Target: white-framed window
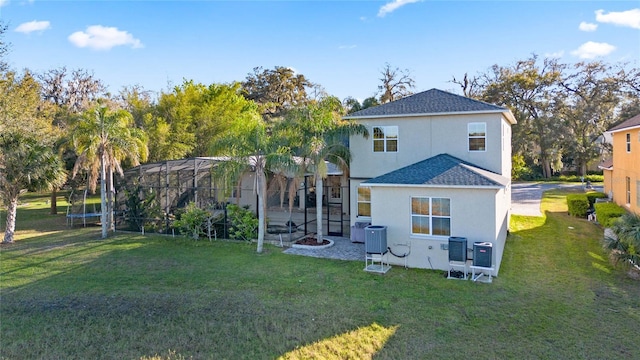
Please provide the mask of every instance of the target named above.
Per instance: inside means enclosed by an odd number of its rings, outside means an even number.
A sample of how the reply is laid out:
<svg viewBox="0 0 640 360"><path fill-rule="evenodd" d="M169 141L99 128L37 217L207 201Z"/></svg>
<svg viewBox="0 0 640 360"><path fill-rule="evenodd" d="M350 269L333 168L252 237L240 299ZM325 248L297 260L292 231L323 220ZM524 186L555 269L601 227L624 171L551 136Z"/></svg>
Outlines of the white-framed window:
<svg viewBox="0 0 640 360"><path fill-rule="evenodd" d="M327 183L328 191L330 199L334 200L341 199L342 197L342 190L341 185L340 178L339 178L335 176L331 176L327 178Z"/></svg>
<svg viewBox="0 0 640 360"><path fill-rule="evenodd" d="M241 195L241 189L240 185L237 185L232 188L231 198L239 198Z"/></svg>
<svg viewBox="0 0 640 360"><path fill-rule="evenodd" d="M357 216L362 217L371 217L371 191L370 187L360 186L358 187L357 208Z"/></svg>
<svg viewBox="0 0 640 360"><path fill-rule="evenodd" d="M636 204L639 208L640 206L640 180L637 180L636 183Z"/></svg>
<svg viewBox="0 0 640 360"><path fill-rule="evenodd" d="M630 177L626 177L626 199L625 203L628 205L632 204L631 203L631 181Z"/></svg>
<svg viewBox="0 0 640 360"><path fill-rule="evenodd" d="M449 236L451 232L450 198L411 197L411 234L418 235Z"/></svg>
<svg viewBox="0 0 640 360"><path fill-rule="evenodd" d="M373 152L398 152L398 126L373 126Z"/></svg>
<svg viewBox="0 0 640 360"><path fill-rule="evenodd" d="M468 147L469 151L486 151L486 123L468 123Z"/></svg>
<svg viewBox="0 0 640 360"><path fill-rule="evenodd" d="M632 134L628 133L626 135L626 150L628 153L631 152L631 135Z"/></svg>

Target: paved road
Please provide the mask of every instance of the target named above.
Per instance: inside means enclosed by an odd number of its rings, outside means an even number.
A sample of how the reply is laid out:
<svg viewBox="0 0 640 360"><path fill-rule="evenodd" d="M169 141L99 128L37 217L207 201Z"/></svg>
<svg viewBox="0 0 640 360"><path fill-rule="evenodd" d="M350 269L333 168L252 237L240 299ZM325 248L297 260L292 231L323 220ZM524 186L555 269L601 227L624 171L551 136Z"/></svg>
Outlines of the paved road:
<svg viewBox="0 0 640 360"><path fill-rule="evenodd" d="M581 189L583 184L577 183L566 184L548 183L524 182L512 183L512 214L531 216L542 216L540 205L543 192L551 189L560 188L570 188ZM594 190L602 191L602 189L595 188Z"/></svg>

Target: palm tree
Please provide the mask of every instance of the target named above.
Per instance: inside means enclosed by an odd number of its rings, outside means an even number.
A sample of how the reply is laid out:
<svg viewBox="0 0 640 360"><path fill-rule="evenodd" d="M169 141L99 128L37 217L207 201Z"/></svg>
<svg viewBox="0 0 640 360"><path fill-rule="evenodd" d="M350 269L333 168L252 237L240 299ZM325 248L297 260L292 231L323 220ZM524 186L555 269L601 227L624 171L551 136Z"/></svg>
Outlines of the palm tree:
<svg viewBox="0 0 640 360"><path fill-rule="evenodd" d="M59 157L48 147L40 143L35 136L30 136L14 131L0 133L0 197L7 208L6 226L3 243L12 243L14 238L17 208L19 196L28 190L48 190L53 187L62 185L67 177Z"/></svg>
<svg viewBox="0 0 640 360"><path fill-rule="evenodd" d="M350 151L346 142L350 135L362 135L368 138L368 132L365 126L348 121L342 120L343 107L339 99L332 97L325 97L319 101L290 111L285 120L278 126L288 132L291 145L304 160L302 161L303 173L313 173L315 182L317 225L317 241L322 244L323 238L322 209L323 199L323 181L327 176L327 161L337 165L342 171L347 172L351 156Z"/></svg>
<svg viewBox="0 0 640 360"><path fill-rule="evenodd" d="M224 181L227 189L238 183L242 176L250 172L256 173L255 191L258 197L258 226L257 253L263 252L264 235L266 227L267 173L272 169L283 170L294 166L292 154L287 147L281 145L281 139L271 133L257 112L252 120L246 119L235 124L233 128L215 142L211 150L214 154L225 156L225 160L216 165L214 172L215 177Z"/></svg>
<svg viewBox="0 0 640 360"><path fill-rule="evenodd" d="M74 147L78 156L73 169L73 178L81 169L88 172L88 184L90 191L94 193L97 185L98 177L100 177L101 190L102 226L102 239L107 237L107 226L113 229L113 173L116 172L123 177L122 161L129 160L131 165L136 166L147 159L148 150L143 132L134 127L134 121L132 115L127 111L123 110L111 111L106 107L98 105L98 106L84 113L82 118L77 124L72 133ZM109 184L109 192L107 197L107 180Z"/></svg>

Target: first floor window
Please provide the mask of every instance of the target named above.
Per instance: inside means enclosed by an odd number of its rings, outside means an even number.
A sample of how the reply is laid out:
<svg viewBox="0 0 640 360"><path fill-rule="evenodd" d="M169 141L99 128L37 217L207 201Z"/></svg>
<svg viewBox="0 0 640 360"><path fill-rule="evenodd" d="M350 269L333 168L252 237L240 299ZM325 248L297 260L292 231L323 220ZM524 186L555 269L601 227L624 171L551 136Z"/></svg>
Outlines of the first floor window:
<svg viewBox="0 0 640 360"><path fill-rule="evenodd" d="M631 204L631 181L630 177L626 177L626 204L629 205Z"/></svg>
<svg viewBox="0 0 640 360"><path fill-rule="evenodd" d="M330 189L330 195L331 199L341 199L341 187L339 186L332 186Z"/></svg>
<svg viewBox="0 0 640 360"><path fill-rule="evenodd" d="M342 198L341 194L342 192L340 180L339 178L332 176L327 179L328 187L329 189L330 199L340 199Z"/></svg>
<svg viewBox="0 0 640 360"><path fill-rule="evenodd" d="M232 187L232 192L231 197L234 198L239 198L241 195L241 189L240 185L239 185Z"/></svg>
<svg viewBox="0 0 640 360"><path fill-rule="evenodd" d="M450 235L450 199L446 198L411 197L411 214L412 234L446 236Z"/></svg>
<svg viewBox="0 0 640 360"><path fill-rule="evenodd" d="M639 208L640 206L640 180L636 181L636 204Z"/></svg>
<svg viewBox="0 0 640 360"><path fill-rule="evenodd" d="M358 187L358 194L357 207L358 209L357 216L370 217L371 215L371 196L370 187Z"/></svg>

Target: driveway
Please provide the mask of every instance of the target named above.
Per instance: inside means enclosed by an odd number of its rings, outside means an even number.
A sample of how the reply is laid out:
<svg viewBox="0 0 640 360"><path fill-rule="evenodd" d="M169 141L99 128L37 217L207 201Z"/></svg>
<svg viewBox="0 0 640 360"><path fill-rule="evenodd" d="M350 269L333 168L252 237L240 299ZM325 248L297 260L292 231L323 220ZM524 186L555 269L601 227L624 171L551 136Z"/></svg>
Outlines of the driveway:
<svg viewBox="0 0 640 360"><path fill-rule="evenodd" d="M560 188L567 188L582 189L582 183L568 183L564 184L552 183L526 182L518 182L516 183L512 183L512 214L530 216L542 216L540 205L543 192L553 189ZM594 190L602 191L602 189L594 188Z"/></svg>

